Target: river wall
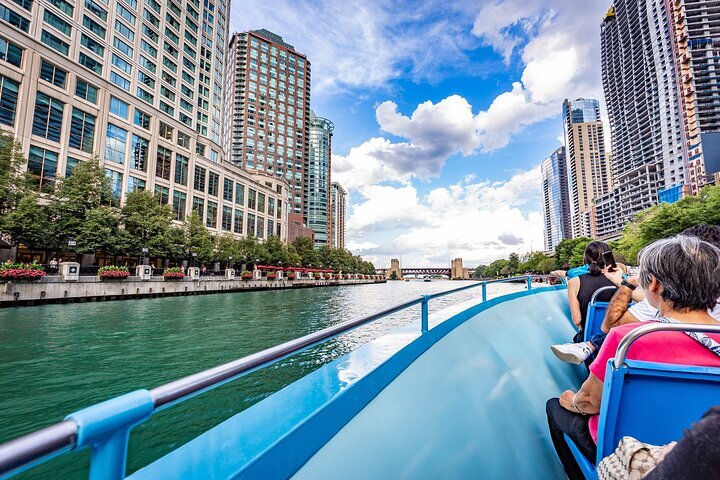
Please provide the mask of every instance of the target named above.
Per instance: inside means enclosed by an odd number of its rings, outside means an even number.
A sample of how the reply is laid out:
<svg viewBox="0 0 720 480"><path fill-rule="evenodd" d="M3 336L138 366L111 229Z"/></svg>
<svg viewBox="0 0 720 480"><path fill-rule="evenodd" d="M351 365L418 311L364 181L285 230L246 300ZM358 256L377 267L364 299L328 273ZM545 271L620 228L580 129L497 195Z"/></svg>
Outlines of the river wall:
<svg viewBox="0 0 720 480"><path fill-rule="evenodd" d="M370 279L356 279L324 280L306 279L284 280L257 280L227 279L223 277L203 277L196 279L165 280L162 276L142 281L139 277L129 277L123 280L101 280L95 275L72 281L65 280L61 277L45 277L37 281L10 281L0 284L0 307L37 305L48 303L62 303L118 300L172 296L208 294L279 289L304 288L381 283L385 283L385 279L377 277Z"/></svg>

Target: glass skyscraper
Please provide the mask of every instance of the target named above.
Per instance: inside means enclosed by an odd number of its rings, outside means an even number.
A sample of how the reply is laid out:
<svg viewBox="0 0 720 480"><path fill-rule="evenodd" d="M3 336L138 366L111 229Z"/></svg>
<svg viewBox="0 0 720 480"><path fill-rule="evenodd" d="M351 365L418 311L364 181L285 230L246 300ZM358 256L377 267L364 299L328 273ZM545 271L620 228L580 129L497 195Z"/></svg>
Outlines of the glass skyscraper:
<svg viewBox="0 0 720 480"><path fill-rule="evenodd" d="M315 231L314 244L317 249L323 246L331 246L330 185L331 143L334 124L325 118L317 117L311 110L310 119L310 145L307 166L307 174L305 182L305 196L306 202L305 209L307 213L307 227Z"/></svg>
<svg viewBox="0 0 720 480"><path fill-rule="evenodd" d="M565 147L560 147L541 163L541 168L543 203L544 239L545 252L552 254L560 241L571 237L569 197L568 193L567 170Z"/></svg>

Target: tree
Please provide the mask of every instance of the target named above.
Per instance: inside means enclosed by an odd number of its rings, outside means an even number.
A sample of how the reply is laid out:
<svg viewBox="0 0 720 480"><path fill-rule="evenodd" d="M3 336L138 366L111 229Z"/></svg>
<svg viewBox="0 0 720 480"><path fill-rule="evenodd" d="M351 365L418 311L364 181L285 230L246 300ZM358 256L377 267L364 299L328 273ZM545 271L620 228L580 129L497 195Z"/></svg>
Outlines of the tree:
<svg viewBox="0 0 720 480"><path fill-rule="evenodd" d="M125 252L127 244L127 235L125 231L120 228L122 217L120 211L115 208L107 206L101 206L88 211L84 220L77 231L75 251L79 253L86 253L103 252L115 255L121 254Z"/></svg>
<svg viewBox="0 0 720 480"><path fill-rule="evenodd" d="M544 273L548 273L556 269L556 260L552 258L547 257L539 263L537 270L540 272Z"/></svg>
<svg viewBox="0 0 720 480"><path fill-rule="evenodd" d="M259 249L261 262L273 265L288 265L289 256L288 255L287 247L279 237L275 236L270 236L261 244Z"/></svg>
<svg viewBox="0 0 720 480"><path fill-rule="evenodd" d="M11 135L0 130L0 218L17 207L27 187L26 181L22 173L23 167L26 162L22 154L20 143Z"/></svg>
<svg viewBox="0 0 720 480"><path fill-rule="evenodd" d="M487 265L478 265L480 266L476 267L472 274L473 278L481 278L484 276L485 270L487 267Z"/></svg>
<svg viewBox="0 0 720 480"><path fill-rule="evenodd" d="M392 271L389 278L391 280L397 280L398 278L397 272L396 271Z"/></svg>
<svg viewBox="0 0 720 480"><path fill-rule="evenodd" d="M519 256L517 253L512 253L509 257L507 266L510 271L510 273L513 273L517 271L520 263Z"/></svg>
<svg viewBox="0 0 720 480"><path fill-rule="evenodd" d="M122 209L123 221L128 237L128 253L135 256L141 256L143 248L148 248L149 256L168 257L172 254L171 241L169 234L172 223L172 211L170 205L160 203L157 198L150 191L136 190L127 195L125 204Z"/></svg>
<svg viewBox="0 0 720 480"><path fill-rule="evenodd" d="M580 237L578 238L562 240L555 248L555 252L558 268L573 268L583 265L584 250L587 244L593 240L586 237Z"/></svg>
<svg viewBox="0 0 720 480"><path fill-rule="evenodd" d="M34 192L30 192L23 196L16 208L5 215L2 219L2 225L3 231L11 237L13 242L17 245L21 243L31 248L39 248L44 249L48 247L48 242L52 239L48 234L49 217L47 206L42 204L38 203L38 196Z"/></svg>
<svg viewBox="0 0 720 480"><path fill-rule="evenodd" d="M320 267L320 259L317 252L314 248L312 239L308 237L299 237L293 242L293 246L300 257L300 263L305 267Z"/></svg>
<svg viewBox="0 0 720 480"><path fill-rule="evenodd" d="M183 245L184 257L190 259L195 252L197 261L201 263L207 263L214 259L214 245L212 237L204 225L197 212L193 211L191 215L187 217L183 223L183 231L184 243Z"/></svg>

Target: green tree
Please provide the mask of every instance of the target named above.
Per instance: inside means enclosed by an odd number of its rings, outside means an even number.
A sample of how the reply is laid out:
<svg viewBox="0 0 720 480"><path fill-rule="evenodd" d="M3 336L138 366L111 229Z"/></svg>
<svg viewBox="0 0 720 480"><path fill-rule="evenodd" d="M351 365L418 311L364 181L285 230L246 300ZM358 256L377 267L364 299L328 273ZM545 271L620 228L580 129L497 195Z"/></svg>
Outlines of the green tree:
<svg viewBox="0 0 720 480"><path fill-rule="evenodd" d="M215 255L215 248L212 237L197 213L193 211L191 215L187 217L183 223L183 233L184 241L183 245L184 257L188 259L193 259L192 254L195 253L197 261L201 263L207 263L214 259Z"/></svg>
<svg viewBox="0 0 720 480"><path fill-rule="evenodd" d="M583 265L584 250L587 244L593 240L586 237L580 237L578 238L562 240L555 248L555 254L558 268L573 268Z"/></svg>
<svg viewBox="0 0 720 480"><path fill-rule="evenodd" d="M289 263L288 249L284 242L278 236L269 236L260 246L260 253L259 257L262 263L273 265L282 265L287 266Z"/></svg>
<svg viewBox="0 0 720 480"><path fill-rule="evenodd" d="M48 233L48 226L50 223L47 206L38 202L38 196L34 192L30 192L23 196L15 209L8 212L2 219L3 232L9 235L16 246L21 243L31 248L37 248L44 249L49 247L48 243L51 241L51 237Z"/></svg>
<svg viewBox="0 0 720 480"><path fill-rule="evenodd" d="M119 210L115 208L107 206L100 206L88 211L83 221L80 225L77 231L75 251L82 254L100 252L117 255L124 253L127 245L127 235L125 231L120 228L122 216Z"/></svg>
<svg viewBox="0 0 720 480"><path fill-rule="evenodd" d="M26 162L22 154L20 143L15 140L13 136L0 130L0 219L6 214L17 207L27 187L24 175L21 173ZM2 222L0 222L0 228L2 228Z"/></svg>
<svg viewBox="0 0 720 480"><path fill-rule="evenodd" d="M169 232L172 225L172 213L170 205L160 204L157 198L150 191L136 190L127 195L125 204L122 209L123 220L128 239L128 253L135 256L142 255L142 248L148 248L150 256L169 257L173 254Z"/></svg>
<svg viewBox="0 0 720 480"><path fill-rule="evenodd" d="M556 269L556 260L552 258L546 257L545 259L541 261L538 265L537 271L544 273L548 273Z"/></svg>
<svg viewBox="0 0 720 480"><path fill-rule="evenodd" d="M300 257L300 262L302 266L307 267L313 266L314 267L319 267L321 263L318 253L314 248L312 239L305 237L299 237L293 242L293 246Z"/></svg>
<svg viewBox="0 0 720 480"><path fill-rule="evenodd" d="M248 236L239 240L238 247L238 260L247 264L253 264L259 261L260 247L257 239L253 236Z"/></svg>
<svg viewBox="0 0 720 480"><path fill-rule="evenodd" d="M471 275L475 278L481 278L484 276L485 270L487 267L487 265L482 265L477 266Z"/></svg>
<svg viewBox="0 0 720 480"><path fill-rule="evenodd" d="M511 273L515 273L518 269L520 264L519 255L516 253L512 253L509 257L507 266Z"/></svg>
<svg viewBox="0 0 720 480"><path fill-rule="evenodd" d="M394 272L391 272L389 279L392 280L398 280L398 277L397 272L393 271Z"/></svg>

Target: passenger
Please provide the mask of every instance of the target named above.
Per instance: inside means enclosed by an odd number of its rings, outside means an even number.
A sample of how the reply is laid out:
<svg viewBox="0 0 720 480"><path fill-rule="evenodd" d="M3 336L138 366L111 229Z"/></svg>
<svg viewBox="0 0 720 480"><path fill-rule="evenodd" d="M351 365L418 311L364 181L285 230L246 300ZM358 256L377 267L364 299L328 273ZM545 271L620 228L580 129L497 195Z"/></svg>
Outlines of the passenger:
<svg viewBox="0 0 720 480"><path fill-rule="evenodd" d="M637 277L626 277L620 270L613 272L605 272L605 276L619 288L610 301L602 327L603 334L594 335L589 341L580 343L568 343L551 347L558 358L569 363L580 364L584 362L594 354L600 347L605 338L605 334L613 327L630 323L652 321L657 319L658 310L650 305L645 298L642 289L637 288ZM700 224L684 230L681 235L696 237L713 245L720 248L720 227ZM717 304L709 312L715 319L720 320L720 298ZM637 303L631 306L629 305L631 300Z"/></svg>
<svg viewBox="0 0 720 480"><path fill-rule="evenodd" d="M720 323L708 314L708 309L714 307L720 294L720 249L696 238L681 235L675 238L657 241L641 251L640 262L639 283L650 304L659 310L662 321L715 325ZM580 469L562 435L567 434L579 449L589 460L595 461L598 421L607 361L614 357L620 340L632 330L642 324L635 323L612 328L590 368L590 374L577 393L567 389L560 397L548 400L546 409L551 437L557 453L570 479L584 479ZM658 332L636 341L627 358L685 365L720 366L720 358L697 340L682 332ZM720 336L705 336L702 341L720 341Z"/></svg>

